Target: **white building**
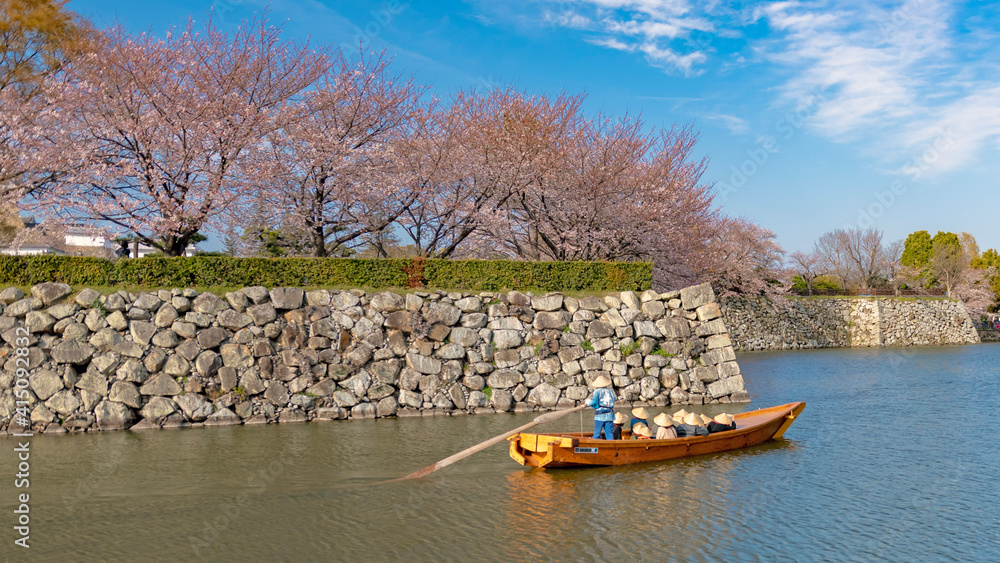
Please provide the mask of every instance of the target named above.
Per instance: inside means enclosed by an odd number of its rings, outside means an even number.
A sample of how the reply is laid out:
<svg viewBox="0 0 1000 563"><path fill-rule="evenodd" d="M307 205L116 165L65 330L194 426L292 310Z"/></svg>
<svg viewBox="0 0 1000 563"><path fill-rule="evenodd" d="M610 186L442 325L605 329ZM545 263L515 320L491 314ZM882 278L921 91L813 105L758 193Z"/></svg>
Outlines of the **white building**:
<svg viewBox="0 0 1000 563"><path fill-rule="evenodd" d="M44 254L81 255L105 257L112 257L119 244L105 236L99 229L78 225L72 225L64 229L61 241L46 240L49 244L45 244L38 242L27 242L16 248L6 248L0 249L0 253L11 255L39 255ZM141 243L137 244L133 242L129 244L130 256L140 258L159 253L157 249ZM39 226L34 217L21 216L25 228L38 228ZM184 256L194 256L198 250L195 245L189 245L184 252ZM52 235L42 235L42 239L51 239Z"/></svg>
<svg viewBox="0 0 1000 563"><path fill-rule="evenodd" d="M0 254L8 255L21 256L46 255L65 255L66 252L48 245L40 244L23 244L16 248L4 248L0 249Z"/></svg>
<svg viewBox="0 0 1000 563"><path fill-rule="evenodd" d="M104 236L93 230L78 226L73 226L66 229L64 236L64 241L67 246L91 248L96 249L104 249L109 253L113 252L116 247L115 243Z"/></svg>

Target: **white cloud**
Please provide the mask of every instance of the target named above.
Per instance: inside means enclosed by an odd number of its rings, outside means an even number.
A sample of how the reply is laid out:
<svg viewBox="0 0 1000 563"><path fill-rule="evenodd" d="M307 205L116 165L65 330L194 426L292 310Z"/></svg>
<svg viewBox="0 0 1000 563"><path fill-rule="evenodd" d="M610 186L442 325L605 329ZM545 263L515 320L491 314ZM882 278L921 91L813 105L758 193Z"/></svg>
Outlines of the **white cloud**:
<svg viewBox="0 0 1000 563"><path fill-rule="evenodd" d="M547 23L567 28L584 30L594 28L594 22L588 18L576 12L572 11L555 12L545 11L543 14L543 20Z"/></svg>
<svg viewBox="0 0 1000 563"><path fill-rule="evenodd" d="M561 10L545 18L547 24L581 30L587 43L642 56L653 66L688 77L701 75L711 68L719 78L734 70L756 64L776 86L761 93L773 96L778 113L808 105L806 125L813 132L838 142L852 143L879 168L900 172L931 153L933 163L922 162L927 174L954 169L972 162L985 147L996 149L1000 142L1000 68L994 50L1000 29L994 19L945 0L883 0L846 2L842 0L791 0L763 3L680 0L538 0L542 5ZM707 118L725 124L735 132L744 130L744 118L724 109ZM955 135L946 150L935 156L931 149L947 129ZM739 120L727 122L723 115Z"/></svg>
<svg viewBox="0 0 1000 563"><path fill-rule="evenodd" d="M587 38L588 42L621 51L643 53L651 64L671 72L679 72L685 75L696 75L702 72L701 65L708 60L704 45L690 42L691 32L713 32L715 26L705 10L716 4L700 3L689 0L543 0L561 7L572 6L571 10L560 13L545 11L542 18L545 23L562 27L587 30L599 33L599 37Z"/></svg>
<svg viewBox="0 0 1000 563"><path fill-rule="evenodd" d="M984 64L962 41L952 4L936 0L911 0L888 7L865 4L846 9L822 2L785 2L768 5L759 12L772 28L783 33L764 42L764 56L794 73L781 87L783 103L793 103L816 92L822 93L807 126L832 140L857 142L881 161L891 163L895 172L913 175L917 167L921 176L955 169L973 160L983 146L996 145L1000 136L1000 89L996 85L1000 75L996 66ZM970 40L979 41L983 34L969 33Z"/></svg>
<svg viewBox="0 0 1000 563"><path fill-rule="evenodd" d="M734 115L722 114L710 114L703 117L710 121L719 122L733 133L739 135L748 133L750 130L748 123L743 119Z"/></svg>

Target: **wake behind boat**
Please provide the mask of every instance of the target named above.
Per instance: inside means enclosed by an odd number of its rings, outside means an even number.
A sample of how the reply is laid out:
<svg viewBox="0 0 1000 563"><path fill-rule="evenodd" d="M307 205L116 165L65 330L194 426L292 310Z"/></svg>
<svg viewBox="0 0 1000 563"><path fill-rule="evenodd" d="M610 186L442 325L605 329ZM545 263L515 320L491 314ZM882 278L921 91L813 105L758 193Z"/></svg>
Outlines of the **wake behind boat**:
<svg viewBox="0 0 1000 563"><path fill-rule="evenodd" d="M757 445L774 438L780 438L805 407L804 401L747 412L735 415L736 429L710 434L711 435L657 440L609 440L593 439L590 434L574 433L541 434L519 433L507 438L510 443L510 457L524 466L549 468L618 465L665 460L714 453Z"/></svg>

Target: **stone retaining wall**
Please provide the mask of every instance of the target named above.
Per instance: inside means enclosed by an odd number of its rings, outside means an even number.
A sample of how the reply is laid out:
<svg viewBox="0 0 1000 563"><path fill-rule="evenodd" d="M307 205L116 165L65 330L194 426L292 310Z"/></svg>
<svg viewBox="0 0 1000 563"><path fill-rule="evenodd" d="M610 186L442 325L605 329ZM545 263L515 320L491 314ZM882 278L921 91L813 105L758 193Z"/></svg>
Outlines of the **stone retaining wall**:
<svg viewBox="0 0 1000 563"><path fill-rule="evenodd" d="M1000 342L1000 331L996 330L988 329L977 329L978 334L981 342Z"/></svg>
<svg viewBox="0 0 1000 563"><path fill-rule="evenodd" d="M651 291L577 299L560 294L419 292L407 294L250 287L221 297L188 289L102 295L88 288L73 296L68 285L49 283L33 287L29 297L13 287L0 292L0 352L6 359L0 382L0 432L20 429L18 414L26 416L35 430L47 432L264 423L332 419L541 410L577 406L591 394L590 384L599 374L611 378L622 403L654 405L745 402L749 399L720 310L708 284L663 294ZM27 389L17 387L18 328L29 329Z"/></svg>
<svg viewBox="0 0 1000 563"><path fill-rule="evenodd" d="M855 299L791 298L776 302L761 298L737 298L721 299L724 319L736 350L775 350L782 349L967 344L981 342L972 321L962 302L942 299L903 300L888 298L875 299L859 298Z"/></svg>

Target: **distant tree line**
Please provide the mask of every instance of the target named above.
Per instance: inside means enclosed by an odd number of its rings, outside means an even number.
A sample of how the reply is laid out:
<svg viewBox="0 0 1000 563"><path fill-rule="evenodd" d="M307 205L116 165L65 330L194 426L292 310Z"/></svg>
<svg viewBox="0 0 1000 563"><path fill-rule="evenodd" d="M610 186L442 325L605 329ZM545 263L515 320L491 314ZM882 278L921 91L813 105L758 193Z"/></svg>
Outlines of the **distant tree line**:
<svg viewBox="0 0 1000 563"><path fill-rule="evenodd" d="M874 228L855 228L830 231L818 238L811 252L791 252L787 265L791 292L810 295L817 289L849 289L856 290L885 289L895 291L902 289L941 289L946 295L961 299L973 313L978 315L995 309L1000 293L1000 278L997 274L1000 257L994 248L981 253L974 237L968 233L937 232L933 237L927 230L915 231L902 241L884 241L882 232Z"/></svg>

